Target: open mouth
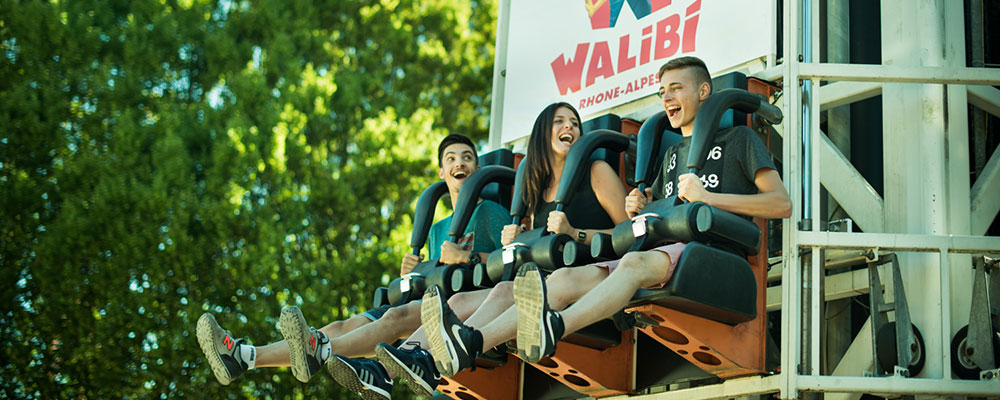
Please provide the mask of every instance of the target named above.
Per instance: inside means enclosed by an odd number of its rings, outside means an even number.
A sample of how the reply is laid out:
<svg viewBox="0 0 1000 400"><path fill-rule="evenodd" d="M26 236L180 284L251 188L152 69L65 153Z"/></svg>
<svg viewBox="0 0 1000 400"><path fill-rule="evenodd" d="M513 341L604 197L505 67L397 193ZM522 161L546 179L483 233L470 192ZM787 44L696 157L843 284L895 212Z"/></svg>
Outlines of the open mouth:
<svg viewBox="0 0 1000 400"><path fill-rule="evenodd" d="M452 174L453 177L457 179L463 179L465 178L470 174L466 171L462 170L458 170L453 173Z"/></svg>
<svg viewBox="0 0 1000 400"><path fill-rule="evenodd" d="M668 116L668 118L672 118L676 116L679 112L681 108L678 104L673 106L667 107L666 111Z"/></svg>
<svg viewBox="0 0 1000 400"><path fill-rule="evenodd" d="M575 136L569 133L564 133L560 135L558 139L562 142L569 144L572 144L575 140Z"/></svg>

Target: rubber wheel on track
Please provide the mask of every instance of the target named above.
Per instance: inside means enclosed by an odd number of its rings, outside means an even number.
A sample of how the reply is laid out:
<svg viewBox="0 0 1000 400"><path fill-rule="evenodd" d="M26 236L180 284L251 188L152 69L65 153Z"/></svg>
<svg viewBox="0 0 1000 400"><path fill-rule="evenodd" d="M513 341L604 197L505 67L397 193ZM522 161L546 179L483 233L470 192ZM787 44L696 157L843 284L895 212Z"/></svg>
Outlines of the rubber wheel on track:
<svg viewBox="0 0 1000 400"><path fill-rule="evenodd" d="M890 322L884 326L878 331L876 336L878 353L878 365L883 373L893 373L897 358L896 345L895 322ZM911 325L917 347L915 357L917 359L911 360L911 365L907 367L911 377L918 375L921 371L926 361L925 352L925 344L922 335L915 325Z"/></svg>
<svg viewBox="0 0 1000 400"><path fill-rule="evenodd" d="M966 343L968 336L968 324L957 331L951 343L951 367L956 376L962 379L978 380L981 369L972 360L970 356L966 354ZM1000 331L993 329L993 346L994 360L1000 362Z"/></svg>

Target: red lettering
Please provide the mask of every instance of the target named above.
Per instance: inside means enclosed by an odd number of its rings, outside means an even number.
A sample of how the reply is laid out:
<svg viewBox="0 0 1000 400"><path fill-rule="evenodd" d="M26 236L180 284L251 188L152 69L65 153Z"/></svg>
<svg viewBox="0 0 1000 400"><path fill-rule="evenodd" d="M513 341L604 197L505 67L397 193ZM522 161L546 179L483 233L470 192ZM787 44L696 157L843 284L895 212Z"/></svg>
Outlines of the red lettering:
<svg viewBox="0 0 1000 400"><path fill-rule="evenodd" d="M700 10L701 0L697 0L686 9L686 16L687 18L684 23L682 51L684 53L694 52L696 43L696 33L699 19L699 15L692 15Z"/></svg>
<svg viewBox="0 0 1000 400"><path fill-rule="evenodd" d="M645 77L645 76L641 78L639 87L641 88L646 86L648 82L648 77Z"/></svg>
<svg viewBox="0 0 1000 400"><path fill-rule="evenodd" d="M629 82L624 93L625 94L627 94L635 90L633 86L633 82Z"/></svg>
<svg viewBox="0 0 1000 400"><path fill-rule="evenodd" d="M670 5L671 4L671 0L652 0L650 6L651 4L651 12L655 12L661 9Z"/></svg>
<svg viewBox="0 0 1000 400"><path fill-rule="evenodd" d="M594 96L592 96L587 99L586 107L589 107L594 105Z"/></svg>
<svg viewBox="0 0 1000 400"><path fill-rule="evenodd" d="M611 89L609 89L603 94L605 94L605 98L609 100L616 97L614 94L615 94L615 91Z"/></svg>
<svg viewBox="0 0 1000 400"><path fill-rule="evenodd" d="M569 92L578 92L581 88L581 78L586 58L587 51L589 48L589 43L582 43L577 45L573 60L567 62L562 54L550 64L559 90L561 95L565 95Z"/></svg>
<svg viewBox="0 0 1000 400"><path fill-rule="evenodd" d="M690 16L694 13L698 11L700 11L701 1L702 0L697 0L687 7L686 12L686 16Z"/></svg>
<svg viewBox="0 0 1000 400"><path fill-rule="evenodd" d="M590 59L585 86L591 86L599 75L606 79L613 76L615 73L613 65L611 63L611 57L609 48L607 42L602 41L594 44Z"/></svg>
<svg viewBox="0 0 1000 400"><path fill-rule="evenodd" d="M652 37L644 37L641 42L640 53L640 65L646 65L650 60L652 41ZM648 26L642 29L642 34L643 36L652 34L652 26Z"/></svg>
<svg viewBox="0 0 1000 400"><path fill-rule="evenodd" d="M680 46L680 38L677 32L680 24L680 17L677 13L660 21L656 25L656 42L654 48L654 56L656 60L667 58L673 56L677 51Z"/></svg>
<svg viewBox="0 0 1000 400"><path fill-rule="evenodd" d="M586 99L581 99L579 104L578 109L582 109L586 107Z"/></svg>
<svg viewBox="0 0 1000 400"><path fill-rule="evenodd" d="M621 93L620 87L615 87L614 92L614 97L617 98Z"/></svg>
<svg viewBox="0 0 1000 400"><path fill-rule="evenodd" d="M598 104L604 101L604 98L605 94L603 93L599 93L596 98L596 101Z"/></svg>
<svg viewBox="0 0 1000 400"><path fill-rule="evenodd" d="M629 49L630 35L625 35L620 37L619 41L618 58L618 73L620 73L634 68L636 64L636 60L635 56L629 57Z"/></svg>

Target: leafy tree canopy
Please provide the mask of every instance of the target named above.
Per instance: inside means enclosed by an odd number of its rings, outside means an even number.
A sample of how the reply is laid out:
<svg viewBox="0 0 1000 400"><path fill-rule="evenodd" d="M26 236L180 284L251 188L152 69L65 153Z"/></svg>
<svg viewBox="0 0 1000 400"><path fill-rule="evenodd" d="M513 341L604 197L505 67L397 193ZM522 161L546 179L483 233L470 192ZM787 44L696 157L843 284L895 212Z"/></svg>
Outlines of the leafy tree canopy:
<svg viewBox="0 0 1000 400"><path fill-rule="evenodd" d="M399 260L407 249L413 203L423 188L436 179L435 145L446 133L461 132L480 140L486 137L493 58L495 3L481 0L80 0L72 1L1 1L0 6L0 275L0 334L2 338L0 398L262 398L347 397L325 374L304 386L285 369L252 371L229 387L217 384L198 347L193 328L202 312L214 312L224 326L261 344L281 339L275 326L281 307L300 304L309 320L319 325L366 310L372 291L398 273Z"/></svg>

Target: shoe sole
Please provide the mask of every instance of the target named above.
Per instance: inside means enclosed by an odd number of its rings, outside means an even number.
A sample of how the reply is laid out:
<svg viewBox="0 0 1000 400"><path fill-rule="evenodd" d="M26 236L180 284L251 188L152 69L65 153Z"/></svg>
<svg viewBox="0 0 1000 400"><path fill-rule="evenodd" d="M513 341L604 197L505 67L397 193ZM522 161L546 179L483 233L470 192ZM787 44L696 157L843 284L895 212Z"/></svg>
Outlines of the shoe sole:
<svg viewBox="0 0 1000 400"><path fill-rule="evenodd" d="M541 358L543 343L543 314L545 306L545 290L541 276L536 268L521 268L515 278L513 291L518 317L517 335L518 353L521 358L530 363L537 363Z"/></svg>
<svg viewBox="0 0 1000 400"><path fill-rule="evenodd" d="M392 353L381 346L377 346L375 351L377 360L385 367L397 377L407 377L406 384L411 391L421 396L432 397L434 388L427 386L422 377L414 373L400 360L395 357Z"/></svg>
<svg viewBox="0 0 1000 400"><path fill-rule="evenodd" d="M198 320L196 332L199 344L217 380L223 385L227 385L232 382L232 378L216 349L215 344L216 338L225 335L224 331L211 314L203 314Z"/></svg>
<svg viewBox="0 0 1000 400"><path fill-rule="evenodd" d="M327 369L330 374L338 383L354 393L360 394L363 400L390 400L390 393L383 394L368 387L359 379L356 371L349 365L334 355L331 360L327 363Z"/></svg>
<svg viewBox="0 0 1000 400"><path fill-rule="evenodd" d="M291 306L282 310L280 317L280 330L289 348L290 364L292 372L296 379L304 383L308 382L311 377L307 363L306 356L306 344L310 334L309 327L303 316L297 307Z"/></svg>
<svg viewBox="0 0 1000 400"><path fill-rule="evenodd" d="M431 354L440 373L445 376L450 377L456 373L458 368L457 354L453 345L449 339L448 333L443 321L443 309L441 297L436 289L430 289L424 297L421 306L421 320L427 335Z"/></svg>

